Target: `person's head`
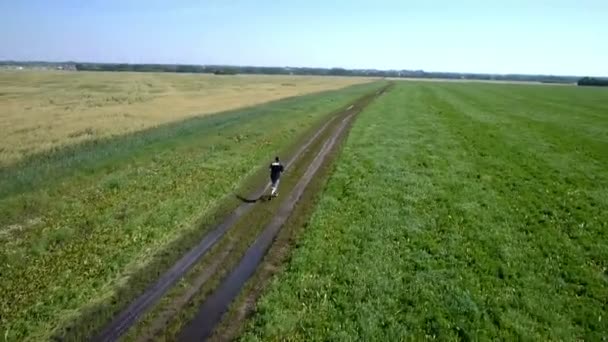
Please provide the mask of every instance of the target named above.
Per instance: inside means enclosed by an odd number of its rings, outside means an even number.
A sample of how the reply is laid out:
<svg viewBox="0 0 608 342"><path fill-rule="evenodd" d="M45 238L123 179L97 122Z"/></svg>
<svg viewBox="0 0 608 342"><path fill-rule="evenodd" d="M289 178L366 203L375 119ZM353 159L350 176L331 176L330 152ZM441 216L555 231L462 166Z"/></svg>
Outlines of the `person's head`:
<svg viewBox="0 0 608 342"><path fill-rule="evenodd" d="M276 163L277 162L279 162L279 158L277 155L275 158Z"/></svg>

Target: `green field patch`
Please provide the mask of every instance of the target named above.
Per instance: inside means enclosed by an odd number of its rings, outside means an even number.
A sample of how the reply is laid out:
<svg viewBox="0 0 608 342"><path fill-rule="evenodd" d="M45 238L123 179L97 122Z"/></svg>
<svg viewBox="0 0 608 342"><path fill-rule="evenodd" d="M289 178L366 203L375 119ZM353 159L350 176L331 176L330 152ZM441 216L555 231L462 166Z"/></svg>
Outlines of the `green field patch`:
<svg viewBox="0 0 608 342"><path fill-rule="evenodd" d="M373 103L358 117L312 219L291 257L285 272L277 277L259 303L242 340L400 340L405 339L476 340L496 339L551 340L601 340L608 330L605 314L608 290L608 92L574 87L402 82Z"/></svg>

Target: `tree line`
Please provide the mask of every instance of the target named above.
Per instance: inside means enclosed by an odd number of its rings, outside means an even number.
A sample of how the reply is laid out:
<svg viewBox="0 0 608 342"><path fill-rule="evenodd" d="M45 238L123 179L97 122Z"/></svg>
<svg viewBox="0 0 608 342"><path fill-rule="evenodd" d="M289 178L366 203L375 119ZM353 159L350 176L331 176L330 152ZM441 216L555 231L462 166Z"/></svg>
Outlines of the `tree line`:
<svg viewBox="0 0 608 342"><path fill-rule="evenodd" d="M479 80L496 81L514 81L556 83L566 83L584 85L599 85L607 80L591 78L583 78L572 76L505 74L490 74L443 72L429 72L421 70L390 70L330 68L294 67L229 66L225 65L195 65L173 64L138 64L116 63L37 62L36 62L0 61L0 67L7 66L42 67L51 69L60 66L65 70L74 69L80 71L142 72L202 73L222 75L249 74L290 75L348 76L406 78L445 79Z"/></svg>
<svg viewBox="0 0 608 342"><path fill-rule="evenodd" d="M230 75L239 74L297 75L342 76L383 77L408 78L434 78L499 81L520 81L554 83L576 83L579 77L568 76L538 75L507 74L503 75L468 73L438 72L428 72L421 70L387 70L365 69L327 68L297 67L270 67L248 66L202 65L177 65L155 64L111 64L89 63L76 63L76 69L80 71L120 71L153 72L200 73L206 73Z"/></svg>

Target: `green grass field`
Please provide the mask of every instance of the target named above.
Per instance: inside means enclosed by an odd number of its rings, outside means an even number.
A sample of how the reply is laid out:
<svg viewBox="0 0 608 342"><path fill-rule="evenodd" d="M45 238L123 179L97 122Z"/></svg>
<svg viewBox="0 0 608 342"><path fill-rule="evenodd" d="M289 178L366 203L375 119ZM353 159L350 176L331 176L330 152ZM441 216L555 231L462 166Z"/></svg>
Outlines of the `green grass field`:
<svg viewBox="0 0 608 342"><path fill-rule="evenodd" d="M358 117L318 206L283 273L276 277L259 303L242 340L419 340L429 338L448 340L602 340L608 336L608 156L608 93L607 89L504 84L398 82L397 86L372 104Z"/></svg>
<svg viewBox="0 0 608 342"><path fill-rule="evenodd" d="M95 312L95 322L84 322L93 325L100 324L179 256L201 236L219 206L230 207L238 202L230 193L278 153L287 149L312 127L329 114L377 88L379 84L366 84L333 91L282 100L255 107L173 123L124 136L92 141L62 148L54 152L29 157L16 164L0 168L0 337L9 340L47 340L58 329L78 320L83 313Z"/></svg>

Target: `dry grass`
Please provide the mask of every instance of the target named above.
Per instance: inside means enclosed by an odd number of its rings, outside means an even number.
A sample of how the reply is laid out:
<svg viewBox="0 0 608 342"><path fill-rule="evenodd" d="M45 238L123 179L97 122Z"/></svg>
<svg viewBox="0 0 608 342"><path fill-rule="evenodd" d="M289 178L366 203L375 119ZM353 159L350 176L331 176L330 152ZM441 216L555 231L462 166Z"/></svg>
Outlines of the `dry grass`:
<svg viewBox="0 0 608 342"><path fill-rule="evenodd" d="M254 105L283 98L339 88L372 80L360 78L286 76L223 76L191 74L54 72L27 71L13 72L5 71L0 73L0 128L3 133L0 142L0 166L13 163L29 155L50 150L54 148L87 140L136 131L172 121Z"/></svg>

